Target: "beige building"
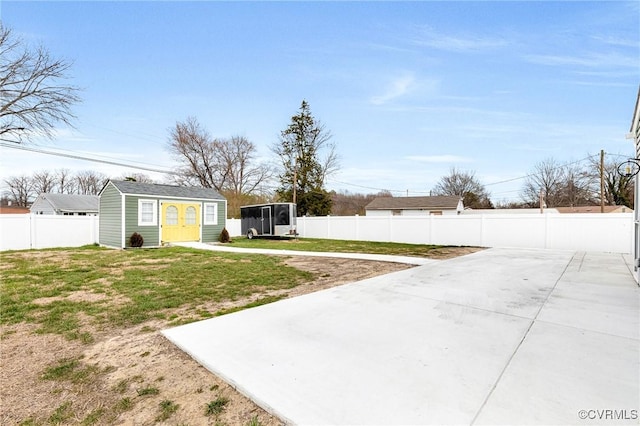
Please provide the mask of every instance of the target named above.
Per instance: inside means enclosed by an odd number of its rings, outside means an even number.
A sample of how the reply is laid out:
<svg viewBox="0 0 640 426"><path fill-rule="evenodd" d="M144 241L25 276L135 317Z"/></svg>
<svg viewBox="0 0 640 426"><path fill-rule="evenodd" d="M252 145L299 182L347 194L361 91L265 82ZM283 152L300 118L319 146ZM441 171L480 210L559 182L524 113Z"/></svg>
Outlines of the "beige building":
<svg viewBox="0 0 640 426"><path fill-rule="evenodd" d="M585 206L563 207L554 207L560 213L600 213L602 212L600 204L596 206ZM617 206L604 206L604 213L633 213L634 210L626 206Z"/></svg>

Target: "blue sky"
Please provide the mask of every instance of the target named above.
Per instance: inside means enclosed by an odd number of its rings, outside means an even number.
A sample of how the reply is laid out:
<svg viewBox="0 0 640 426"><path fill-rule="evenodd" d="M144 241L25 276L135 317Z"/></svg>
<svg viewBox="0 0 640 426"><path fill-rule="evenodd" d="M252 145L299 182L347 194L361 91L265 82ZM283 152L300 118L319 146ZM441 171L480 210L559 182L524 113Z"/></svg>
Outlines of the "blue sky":
<svg viewBox="0 0 640 426"><path fill-rule="evenodd" d="M331 131L341 162L341 170L328 181L328 189L367 193L386 188L399 195L425 195L451 167L474 172L496 200L516 200L523 180L493 184L526 175L537 162L551 157L560 162L578 161L603 149L623 160L634 152L632 142L626 139L640 81L640 3L611 1L573 2L520 1L427 2L21 2L0 1L1 21L30 43L46 45L52 55L73 61L71 83L83 88L74 129L59 127L54 140L36 140L38 147L167 169L176 165L165 148L170 127L192 115L215 137L244 136L256 144L262 159L272 158L270 147L306 98L314 115ZM96 170L114 177L130 173L133 169L2 148L0 178L46 169ZM142 171L159 180L164 176Z"/></svg>

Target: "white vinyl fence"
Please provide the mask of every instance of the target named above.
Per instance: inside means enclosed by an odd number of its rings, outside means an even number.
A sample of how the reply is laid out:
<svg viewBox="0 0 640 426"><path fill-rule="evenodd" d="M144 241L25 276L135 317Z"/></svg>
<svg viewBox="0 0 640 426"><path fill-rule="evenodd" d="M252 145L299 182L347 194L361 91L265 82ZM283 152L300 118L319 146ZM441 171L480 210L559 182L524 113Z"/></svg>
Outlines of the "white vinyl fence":
<svg viewBox="0 0 640 426"><path fill-rule="evenodd" d="M352 216L299 217L296 226L301 237L335 239L446 245L463 245L467 246L565 249L587 251L623 253L628 254L632 252L633 242L633 213L610 214L502 214L443 216L388 216L384 217ZM226 224L231 236L240 236L240 219L229 219Z"/></svg>
<svg viewBox="0 0 640 426"><path fill-rule="evenodd" d="M631 254L634 242L634 215L629 213L611 214L503 214L411 217L396 216L380 217L350 216L298 217L298 230L300 237L373 241L387 241L424 244L563 249ZM17 215L0 215L0 250L14 250L81 246L98 242L99 216L62 216L21 214ZM241 236L240 219L228 219L226 225L231 236Z"/></svg>
<svg viewBox="0 0 640 426"><path fill-rule="evenodd" d="M68 216L21 214L1 214L0 219L0 250L11 250L36 249L62 247L78 247L84 245L98 243L99 216Z"/></svg>

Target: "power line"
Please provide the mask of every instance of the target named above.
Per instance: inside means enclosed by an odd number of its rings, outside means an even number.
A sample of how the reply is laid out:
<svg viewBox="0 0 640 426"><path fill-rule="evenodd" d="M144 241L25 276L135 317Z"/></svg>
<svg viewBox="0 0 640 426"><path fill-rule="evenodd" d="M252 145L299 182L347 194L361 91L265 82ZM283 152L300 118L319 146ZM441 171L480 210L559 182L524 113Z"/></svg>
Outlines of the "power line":
<svg viewBox="0 0 640 426"><path fill-rule="evenodd" d="M157 142L165 139L149 133L141 132L137 129L135 135L117 130L112 129L91 123L85 123L86 125L102 130L125 136L133 137L133 138L145 140L153 142ZM146 135L148 137L142 137Z"/></svg>
<svg viewBox="0 0 640 426"><path fill-rule="evenodd" d="M164 169L154 168L142 165L137 165L129 164L117 161L114 159L107 159L110 157L102 157L106 159L94 158L78 154L59 152L52 151L41 148L30 147L22 145L17 145L0 142L0 147L15 149L39 153L49 155L74 159L89 161L106 164L131 168L135 169L168 174L172 174L176 173L168 169Z"/></svg>
<svg viewBox="0 0 640 426"><path fill-rule="evenodd" d="M527 178L535 175L535 173L531 173L526 175L508 179L496 182L489 183L484 185L485 187L514 181ZM579 160L573 161L574 162L565 163L551 169L551 170L555 170L563 168L585 161L597 156L597 154L593 154Z"/></svg>
<svg viewBox="0 0 640 426"><path fill-rule="evenodd" d="M328 178L326 179L335 183L357 187L365 189L375 190L381 192L385 191L392 192L406 192L406 190L392 190L384 188L378 188L372 187L356 184L340 181L337 180L332 178ZM413 192L415 191L410 191Z"/></svg>

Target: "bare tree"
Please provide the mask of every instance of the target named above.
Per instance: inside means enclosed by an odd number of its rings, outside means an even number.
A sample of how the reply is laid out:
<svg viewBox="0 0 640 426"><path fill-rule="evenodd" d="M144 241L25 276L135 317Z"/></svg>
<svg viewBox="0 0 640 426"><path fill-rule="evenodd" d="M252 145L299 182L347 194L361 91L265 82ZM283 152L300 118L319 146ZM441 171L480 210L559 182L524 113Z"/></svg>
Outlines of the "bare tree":
<svg viewBox="0 0 640 426"><path fill-rule="evenodd" d="M226 174L216 154L216 145L212 137L198 122L194 117L188 117L185 122L177 122L175 128L171 129L168 148L180 165L176 178L179 183L197 185L207 188L213 188L219 191L225 182Z"/></svg>
<svg viewBox="0 0 640 426"><path fill-rule="evenodd" d="M590 205L596 202L596 198L592 189L596 180L588 171L576 165L571 165L563 168L563 182L561 186L560 203L566 206L571 206Z"/></svg>
<svg viewBox="0 0 640 426"><path fill-rule="evenodd" d="M42 46L31 50L20 38L14 37L11 30L0 23L0 94L0 140L17 143L21 143L38 135L52 138L54 126L58 123L70 125L74 116L71 112L71 107L79 101L78 88L64 83L70 67L68 62L51 58L48 51Z"/></svg>
<svg viewBox="0 0 640 426"><path fill-rule="evenodd" d="M64 194L72 194L76 192L76 179L73 177L68 169L57 169L55 172L56 192Z"/></svg>
<svg viewBox="0 0 640 426"><path fill-rule="evenodd" d="M56 188L55 175L47 170L42 170L34 173L32 179L33 189L36 194L47 193L54 192L55 186Z"/></svg>
<svg viewBox="0 0 640 426"><path fill-rule="evenodd" d="M435 186L432 191L434 195L452 195L462 197L464 206L478 209L485 208L493 208L489 194L486 189L475 176L475 172L468 172L457 170L455 167L451 167L449 175L443 176Z"/></svg>
<svg viewBox="0 0 640 426"><path fill-rule="evenodd" d="M351 193L347 191L336 192L332 190L331 194L332 198L332 207L331 214L338 216L365 215L366 213L365 207L376 198L381 197L392 197L392 194L388 191L381 191L376 194L367 194Z"/></svg>
<svg viewBox="0 0 640 426"><path fill-rule="evenodd" d="M234 136L228 139L223 139L215 141L220 159L219 162L224 168L225 181L223 185L224 190L231 191L235 194L250 194L255 192L261 184L273 176L271 170L265 163L257 163L255 156L257 151L256 146L244 137L238 136Z"/></svg>
<svg viewBox="0 0 640 426"><path fill-rule="evenodd" d="M185 185L193 185L216 189L226 197L228 202L228 211L230 216L238 216L240 205L263 195L261 189L262 185L272 177L272 170L267 164L259 162L256 157L257 147L245 137L236 136L226 139L214 139L198 122L195 118L190 117L184 122L178 122L175 127L171 130L168 148L180 165L173 179L177 183Z"/></svg>
<svg viewBox="0 0 640 426"><path fill-rule="evenodd" d="M106 183L108 179L106 176L101 173L87 170L79 172L76 176L77 188L79 194L90 195L97 195L101 190Z"/></svg>
<svg viewBox="0 0 640 426"><path fill-rule="evenodd" d="M578 166L560 164L551 157L536 164L532 172L527 176L520 195L524 202L530 207L538 206L541 193L547 207L587 205L593 203L591 187L593 179Z"/></svg>
<svg viewBox="0 0 640 426"><path fill-rule="evenodd" d="M627 177L619 174L618 169L618 164L610 158L604 161L603 173L604 187L604 199L606 205L624 205L634 209L634 197L635 179L632 177ZM591 180L594 194L599 194L600 190L600 162L598 157L594 156L591 161L587 172ZM600 200L599 195L594 197L599 204Z"/></svg>
<svg viewBox="0 0 640 426"><path fill-rule="evenodd" d="M240 216L240 206L246 204L257 197L262 199L261 186L273 176L272 170L267 164L257 162L255 157L257 150L254 144L244 137L240 136L234 136L228 139L219 139L214 141L219 159L218 164L222 167L224 178L221 191L227 199L227 206L229 214L233 216Z"/></svg>
<svg viewBox="0 0 640 426"><path fill-rule="evenodd" d="M9 189L9 197L13 204L20 207L28 207L36 195L33 190L33 183L31 178L24 175L20 176L11 177L5 181Z"/></svg>

